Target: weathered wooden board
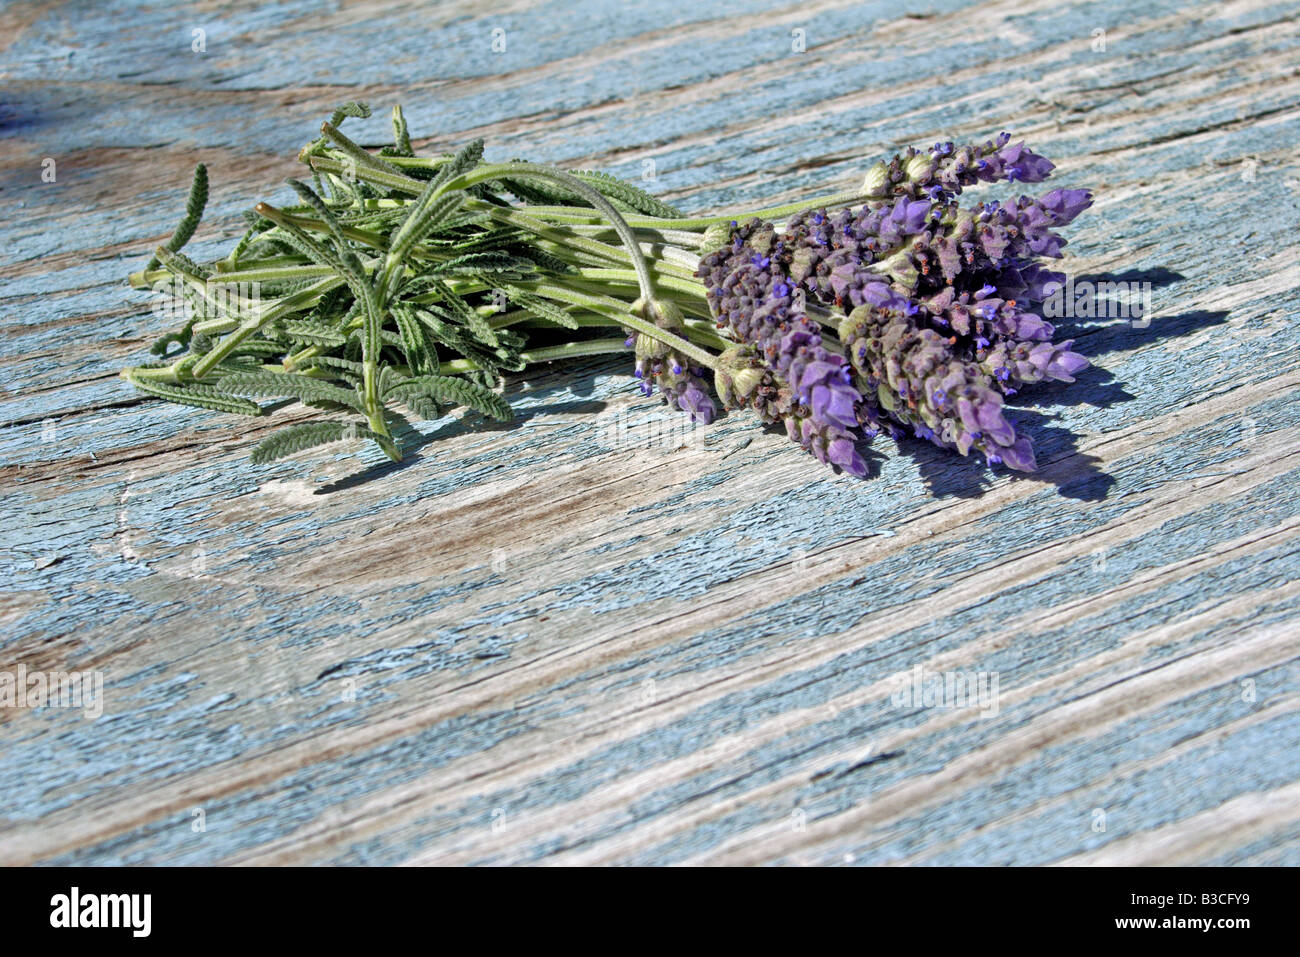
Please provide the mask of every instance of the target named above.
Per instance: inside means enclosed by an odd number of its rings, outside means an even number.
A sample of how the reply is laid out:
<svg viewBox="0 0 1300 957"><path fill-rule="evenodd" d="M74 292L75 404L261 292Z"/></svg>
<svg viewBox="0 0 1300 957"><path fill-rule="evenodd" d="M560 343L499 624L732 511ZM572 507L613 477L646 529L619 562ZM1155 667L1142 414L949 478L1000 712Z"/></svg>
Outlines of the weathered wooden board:
<svg viewBox="0 0 1300 957"><path fill-rule="evenodd" d="M670 3L287 3L25 3L0 10L0 377L0 468L5 577L0 598L0 670L102 672L105 714L0 707L0 863L1300 863L1300 307L1300 27L1294 2L956 2ZM1152 322L1080 321L1074 333L1095 366L1076 384L1028 393L1016 417L1037 440L1038 476L995 475L927 446L878 443L869 482L835 476L743 415L665 443L678 419L635 393L625 360L587 361L507 384L521 421L491 428L473 416L420 424L421 450L400 467L344 453L252 468L245 458L262 425L139 399L115 376L164 326L121 279L174 224L195 161L209 163L215 194L196 248L215 255L254 200L281 195L295 152L334 105L347 98L402 104L434 148L484 135L492 157L522 156L637 176L654 159L653 189L694 210L853 184L871 160L905 145L1015 131L1058 162L1062 185L1094 187L1099 202L1073 229L1067 265L1082 274L1154 284ZM996 710L895 703L896 676L916 670L997 678ZM617 416L647 448L609 440Z"/></svg>

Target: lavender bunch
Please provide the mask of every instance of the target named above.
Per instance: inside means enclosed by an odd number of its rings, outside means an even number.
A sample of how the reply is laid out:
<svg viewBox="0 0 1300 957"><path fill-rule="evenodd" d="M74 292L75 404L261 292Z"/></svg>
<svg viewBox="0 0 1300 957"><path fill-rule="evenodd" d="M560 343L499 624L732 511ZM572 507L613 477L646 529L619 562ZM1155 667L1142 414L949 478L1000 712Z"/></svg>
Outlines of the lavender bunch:
<svg viewBox="0 0 1300 957"><path fill-rule="evenodd" d="M1092 202L1090 194L1082 190L1055 190L1038 199L1022 197L1014 204L981 203L968 211L960 209L954 197L937 202L899 198L893 204L831 214L817 209L794 219L787 228L788 244L797 247L791 262L791 276L821 303L850 309L865 303L863 288L884 279L924 310L923 323L954 340L957 355L979 364L1010 395L1020 385L1051 379L1069 381L1087 362L1071 349L1072 341L1050 344L1055 328L1031 309L1045 300L1051 288L1064 283L1064 274L1046 269L1036 261L1039 257L1059 258L1066 240L1053 230L1067 225Z"/></svg>
<svg viewBox="0 0 1300 957"><path fill-rule="evenodd" d="M706 424L718 414L709 381L724 408L752 410L821 461L860 477L868 472L858 446L883 432L899 440L908 434L1024 471L1035 467L1031 444L1004 415L1004 397L1044 379L1070 381L1087 363L1069 340L1058 342L1038 307L1065 278L1043 264L1062 255L1064 227L1092 203L1083 189L961 206L964 191L979 184L1042 182L1054 165L1004 134L983 144L914 149L872 167L858 190L773 207L695 218L612 176L516 161L488 162L478 141L453 154L418 156L400 109L393 109L394 144L374 152L339 131L344 119L370 116L363 104L346 104L299 154L313 184L294 181L291 205L255 204L244 238L222 260L198 264L180 252L198 225L208 189L200 166L182 224L131 284L178 289L192 308L187 322L154 345L161 362L137 366L122 373L138 390L175 402L259 417L269 410L253 399L284 397L344 417L287 424L253 450L257 462L346 438L369 438L394 460L402 456L403 409L421 418L437 418L457 404L502 420L511 417L509 405L494 389L501 375L561 359L631 350L638 386Z"/></svg>
<svg viewBox="0 0 1300 957"><path fill-rule="evenodd" d="M915 436L966 455L973 448L984 453L991 464L1003 463L1026 472L1037 468L1028 437L1018 436L1003 414L1001 397L979 366L956 355L951 342L918 322L920 311L913 302L882 283L873 283L863 290L865 301L841 321L839 331L875 417L883 416L911 429ZM900 437L900 429L889 427L892 437Z"/></svg>
<svg viewBox="0 0 1300 957"><path fill-rule="evenodd" d="M904 425L920 437L967 454L972 447L986 453L992 461L1032 470L1032 452L1001 415L1001 396L988 385L985 374L973 363L961 361L946 338L921 324L919 306L874 274L860 268L835 297L838 306L847 298L856 308L838 323L838 335L844 354L825 347L820 325L795 305L794 291L810 291L788 272L793 255L770 223L752 221L735 229L730 245L704 258L700 268L710 306L721 329L752 345L772 377L778 396L790 392L793 397L775 405L792 437L826 461L859 475L866 465L854 448L855 441L872 438L883 429L899 439ZM812 373L816 399L809 388L803 404L803 380L782 374L797 363Z"/></svg>

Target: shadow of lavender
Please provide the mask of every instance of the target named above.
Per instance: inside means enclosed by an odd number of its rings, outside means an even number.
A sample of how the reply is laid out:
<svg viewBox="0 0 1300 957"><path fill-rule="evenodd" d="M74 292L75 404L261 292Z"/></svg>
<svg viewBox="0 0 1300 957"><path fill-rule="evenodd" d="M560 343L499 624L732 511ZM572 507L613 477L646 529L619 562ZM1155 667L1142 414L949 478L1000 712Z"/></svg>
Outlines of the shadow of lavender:
<svg viewBox="0 0 1300 957"><path fill-rule="evenodd" d="M1086 501L1104 500L1115 481L1100 468L1099 459L1078 450L1082 436L1058 423L1061 417L1050 410L1054 407L1088 405L1102 410L1134 399L1123 382L1103 366L1093 365L1081 372L1073 383L1055 382L1039 384L1006 404L1017 429L1033 438L1039 469L1035 474L1012 473L1017 480L1055 485L1063 497ZM1223 323L1229 315L1226 311L1195 310L1172 316L1138 320L1056 321L1056 340L1074 339L1076 350L1090 357L1137 349ZM930 491L937 496L975 497L990 485L991 474L982 462L959 459L919 440L903 440L899 448L915 458ZM1107 275L1091 274L1078 277L1075 282L1150 283L1152 287L1164 287L1185 278L1180 274L1161 266L1148 270L1132 270Z"/></svg>
<svg viewBox="0 0 1300 957"><path fill-rule="evenodd" d="M508 422L501 422L486 417L476 412L470 412L446 422L431 430L418 428L404 416L390 409L390 414L394 420L393 436L401 445L403 456L400 462L382 461L332 482L320 486L313 494L321 495L348 490L406 469L428 460L425 449L441 440L473 432L497 432L511 430L532 419L543 415L600 413L607 404L598 400L586 400L533 405L524 411L517 410L514 418Z"/></svg>

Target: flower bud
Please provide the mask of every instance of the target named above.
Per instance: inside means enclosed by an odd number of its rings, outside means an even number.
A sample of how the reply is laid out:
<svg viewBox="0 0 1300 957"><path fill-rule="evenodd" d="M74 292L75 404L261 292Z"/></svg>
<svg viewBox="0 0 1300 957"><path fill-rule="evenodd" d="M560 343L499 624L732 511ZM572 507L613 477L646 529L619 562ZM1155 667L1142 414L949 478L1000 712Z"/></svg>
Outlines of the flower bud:
<svg viewBox="0 0 1300 957"><path fill-rule="evenodd" d="M637 360L653 363L666 359L670 351L666 345L647 335L636 333L634 353Z"/></svg>
<svg viewBox="0 0 1300 957"><path fill-rule="evenodd" d="M715 388L724 405L731 408L740 408L747 404L762 383L767 373L757 364L758 360L750 347L736 346L727 349L719 356L715 376Z"/></svg>
<svg viewBox="0 0 1300 957"><path fill-rule="evenodd" d="M864 196L882 196L887 194L888 168L882 160L870 167L862 185L861 191Z"/></svg>
<svg viewBox="0 0 1300 957"><path fill-rule="evenodd" d="M862 305L856 307L840 321L837 330L837 336L842 343L848 344L863 335L870 315L871 307L867 305Z"/></svg>
<svg viewBox="0 0 1300 957"><path fill-rule="evenodd" d="M667 300L656 300L654 304L652 321L661 328L670 332L679 333L683 331L685 326L684 316L680 309L674 302Z"/></svg>
<svg viewBox="0 0 1300 957"><path fill-rule="evenodd" d="M930 157L923 153L919 153L908 160L904 168L904 172L907 179L914 183L927 181L932 173L934 165Z"/></svg>
<svg viewBox="0 0 1300 957"><path fill-rule="evenodd" d="M731 242L732 232L731 225L718 223L708 227L704 232L699 255L704 256L721 248Z"/></svg>
<svg viewBox="0 0 1300 957"><path fill-rule="evenodd" d="M905 288L911 289L915 287L919 274L912 260L910 253L906 250L898 250L887 258L875 264L873 268L886 273L892 277Z"/></svg>
<svg viewBox="0 0 1300 957"><path fill-rule="evenodd" d="M738 371L733 378L733 384L736 395L740 401L747 402L762 383L765 375L763 370L751 367Z"/></svg>

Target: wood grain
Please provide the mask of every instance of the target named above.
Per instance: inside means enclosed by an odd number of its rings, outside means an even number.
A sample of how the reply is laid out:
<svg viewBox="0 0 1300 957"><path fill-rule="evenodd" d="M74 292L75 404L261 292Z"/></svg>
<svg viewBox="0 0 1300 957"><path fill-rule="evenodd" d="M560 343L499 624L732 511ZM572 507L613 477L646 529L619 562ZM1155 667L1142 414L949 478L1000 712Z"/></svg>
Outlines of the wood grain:
<svg viewBox="0 0 1300 957"><path fill-rule="evenodd" d="M286 3L26 4L0 12L0 217L1 517L0 670L102 672L105 714L93 721L75 710L0 708L0 863L911 864L1300 863L1300 351L1300 31L1293 2L963 2L665 3ZM1095 364L1077 383L1028 392L1014 414L1040 450L1036 476L997 475L925 445L877 443L869 481L837 477L744 415L694 433L634 390L623 359L571 363L506 383L520 420L502 428L471 415L418 424L420 451L399 467L348 452L253 468L245 458L266 425L140 399L117 377L164 325L121 280L173 226L195 161L209 164L214 196L194 249L216 256L254 201L283 196L295 153L333 106L354 97L381 107L361 138L379 142L393 101L434 149L484 135L492 157L522 156L636 177L654 159L653 190L694 211L851 185L871 160L905 146L1012 131L1058 162L1061 185L1093 187L1099 201L1072 229L1066 264L1081 276L1153 283L1151 324L1080 319L1070 331ZM925 673L997 678L996 708L898 703L898 676ZM640 446L610 440L610 422L626 424Z"/></svg>

